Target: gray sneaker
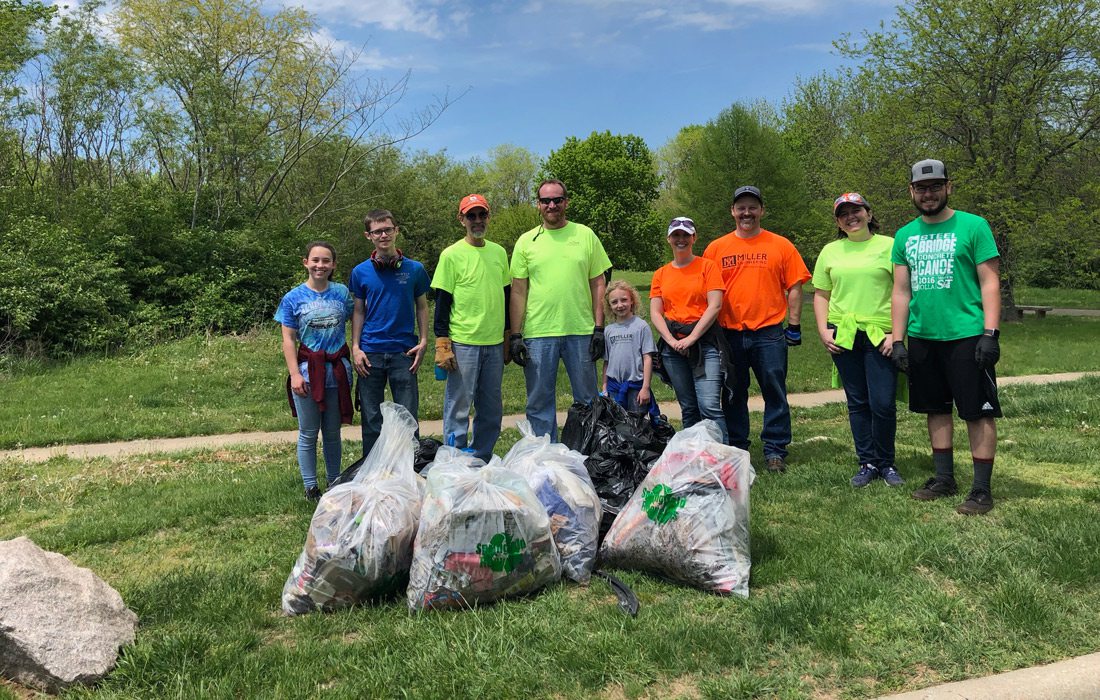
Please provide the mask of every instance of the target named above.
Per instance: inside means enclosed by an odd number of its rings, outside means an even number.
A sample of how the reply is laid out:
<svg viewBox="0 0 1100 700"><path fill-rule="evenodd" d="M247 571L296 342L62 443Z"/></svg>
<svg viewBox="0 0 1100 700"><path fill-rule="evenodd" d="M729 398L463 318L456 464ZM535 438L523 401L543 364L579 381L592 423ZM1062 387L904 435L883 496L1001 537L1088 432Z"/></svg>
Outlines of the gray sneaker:
<svg viewBox="0 0 1100 700"><path fill-rule="evenodd" d="M869 484L880 476L879 470L874 466L870 464L862 464L857 474L850 479L850 484L856 488L863 488Z"/></svg>
<svg viewBox="0 0 1100 700"><path fill-rule="evenodd" d="M786 470L786 465L784 459L780 457L770 457L766 459L766 466L767 470L776 473L784 473Z"/></svg>
<svg viewBox="0 0 1100 700"><path fill-rule="evenodd" d="M905 482L898 472L895 467L888 466L881 469L881 476L887 485L893 487L902 486Z"/></svg>

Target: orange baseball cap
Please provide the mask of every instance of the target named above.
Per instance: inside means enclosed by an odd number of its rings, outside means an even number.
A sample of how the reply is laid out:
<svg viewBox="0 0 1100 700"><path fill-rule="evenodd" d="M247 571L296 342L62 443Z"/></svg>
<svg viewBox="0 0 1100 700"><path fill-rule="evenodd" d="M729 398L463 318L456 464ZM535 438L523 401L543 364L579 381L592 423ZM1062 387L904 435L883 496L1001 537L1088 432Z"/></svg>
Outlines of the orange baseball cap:
<svg viewBox="0 0 1100 700"><path fill-rule="evenodd" d="M460 199L459 210L459 214L464 214L472 208L481 207L487 211L491 210L485 197L479 194L470 194Z"/></svg>

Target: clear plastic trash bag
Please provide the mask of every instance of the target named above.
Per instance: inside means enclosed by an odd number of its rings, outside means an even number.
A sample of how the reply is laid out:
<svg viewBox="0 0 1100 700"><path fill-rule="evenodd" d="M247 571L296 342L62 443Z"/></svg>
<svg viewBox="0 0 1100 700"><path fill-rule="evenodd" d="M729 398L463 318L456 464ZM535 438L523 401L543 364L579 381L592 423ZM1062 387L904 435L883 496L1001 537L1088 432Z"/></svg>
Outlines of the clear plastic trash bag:
<svg viewBox="0 0 1100 700"><path fill-rule="evenodd" d="M521 475L502 467L498 457L494 457L488 465L478 468L482 461L453 448L441 447L427 474L427 490L415 543L407 597L410 610L458 609L531 593L560 578L562 566L551 535L548 513Z"/></svg>
<svg viewBox="0 0 1100 700"><path fill-rule="evenodd" d="M747 597L751 563L749 541L749 490L756 475L747 452L721 443L720 431L713 421L705 420L674 436L645 479L617 517L603 542L600 552L601 561L608 566L643 571L719 594L735 594Z"/></svg>
<svg viewBox="0 0 1100 700"><path fill-rule="evenodd" d="M320 499L311 521L304 548L284 586L281 609L288 615L303 614L314 610L331 611L399 593L406 586L420 510L421 496L413 468L417 423L405 407L387 401L381 405L383 424L379 438L352 480L329 489Z"/></svg>
<svg viewBox="0 0 1100 700"><path fill-rule="evenodd" d="M552 534L561 559L563 576L582 584L590 580L597 558L602 505L585 466L586 456L559 443L551 443L548 436L535 437L528 421L521 421L516 425L522 437L504 457L503 466L523 476L547 511Z"/></svg>

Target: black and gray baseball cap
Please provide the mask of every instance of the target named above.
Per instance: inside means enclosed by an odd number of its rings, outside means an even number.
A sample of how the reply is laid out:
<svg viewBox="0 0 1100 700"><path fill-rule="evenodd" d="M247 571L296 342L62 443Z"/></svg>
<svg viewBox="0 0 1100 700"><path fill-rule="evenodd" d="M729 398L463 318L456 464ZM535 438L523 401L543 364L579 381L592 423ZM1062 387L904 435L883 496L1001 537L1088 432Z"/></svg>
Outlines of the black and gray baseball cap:
<svg viewBox="0 0 1100 700"><path fill-rule="evenodd" d="M759 200L762 205L763 203L763 199L760 191L757 187L749 185L745 185L736 189L732 200L734 203L741 197L747 195L753 196Z"/></svg>
<svg viewBox="0 0 1100 700"><path fill-rule="evenodd" d="M943 162L935 159L927 159L918 162L913 165L911 171L911 178L910 182L914 183L927 180L948 180L946 168Z"/></svg>

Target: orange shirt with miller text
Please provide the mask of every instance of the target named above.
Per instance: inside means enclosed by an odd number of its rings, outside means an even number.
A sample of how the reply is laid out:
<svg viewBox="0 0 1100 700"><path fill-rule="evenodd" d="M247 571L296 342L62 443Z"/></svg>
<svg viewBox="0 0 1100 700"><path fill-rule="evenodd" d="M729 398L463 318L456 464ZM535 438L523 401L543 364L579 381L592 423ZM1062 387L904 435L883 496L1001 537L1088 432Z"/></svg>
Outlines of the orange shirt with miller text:
<svg viewBox="0 0 1100 700"><path fill-rule="evenodd" d="M794 245L786 238L765 229L752 238L741 238L732 232L714 241L706 247L703 257L713 260L719 267L725 287L722 309L719 315L719 324L724 328L739 330L756 330L783 322L787 312L786 290L810 280L811 274Z"/></svg>

